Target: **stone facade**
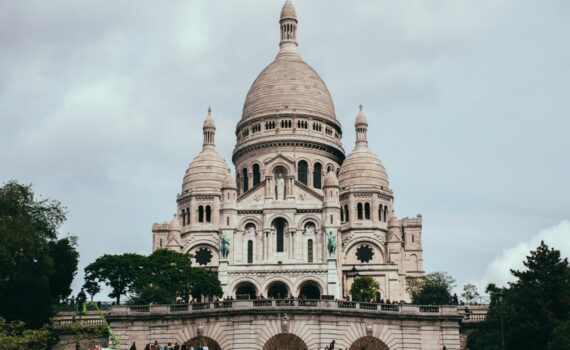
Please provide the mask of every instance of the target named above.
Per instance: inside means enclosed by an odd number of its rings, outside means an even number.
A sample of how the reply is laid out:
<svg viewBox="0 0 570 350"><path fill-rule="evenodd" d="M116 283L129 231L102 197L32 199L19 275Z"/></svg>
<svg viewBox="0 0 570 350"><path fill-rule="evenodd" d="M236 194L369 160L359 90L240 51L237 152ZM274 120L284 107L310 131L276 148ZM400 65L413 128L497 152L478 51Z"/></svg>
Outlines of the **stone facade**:
<svg viewBox="0 0 570 350"><path fill-rule="evenodd" d="M259 75L252 85L244 103L242 117L236 128L237 141L232 158L235 169L235 178L226 162L215 150L216 125L210 109L203 125L204 144L202 150L190 164L183 179L182 190L177 199L177 212L172 222L153 224L153 249L166 248L193 255L193 265L207 268L218 273L226 296L244 295L273 297L304 296L317 299L322 295L331 295L338 299L345 298L356 275L373 277L379 282L382 299L410 301L404 285L406 277L423 277L422 238L422 216L397 219L393 209L394 197L384 165L368 146L367 137L368 122L361 106L355 120L356 146L347 157L341 143L342 129L336 117L331 95L318 74L302 60L297 47L297 14L289 0L282 9L280 21L281 39L277 56Z"/></svg>
<svg viewBox="0 0 570 350"><path fill-rule="evenodd" d="M120 349L127 349L134 341L138 347L156 341L161 345L178 342L196 348L200 345L207 345L210 350L231 349L287 350L310 349L323 349L334 341L336 349L359 350L363 349L374 350L420 349L427 350L460 350L460 322L462 318L457 312L457 307L449 306L384 305L322 300L301 301L255 300L240 300L240 301L184 305L115 306L107 317L122 345Z"/></svg>

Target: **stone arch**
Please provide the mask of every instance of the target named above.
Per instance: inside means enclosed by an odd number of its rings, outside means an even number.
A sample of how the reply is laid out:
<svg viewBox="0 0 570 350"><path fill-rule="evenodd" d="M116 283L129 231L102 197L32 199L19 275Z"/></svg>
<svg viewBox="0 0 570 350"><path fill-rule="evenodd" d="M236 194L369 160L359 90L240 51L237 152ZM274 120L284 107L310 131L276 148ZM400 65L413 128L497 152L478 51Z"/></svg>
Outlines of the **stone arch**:
<svg viewBox="0 0 570 350"><path fill-rule="evenodd" d="M288 162L286 163L282 161L278 161L278 162L273 163L266 172L265 174L274 176L275 175L275 171L279 168L284 168L287 176L295 173L294 164L289 164Z"/></svg>
<svg viewBox="0 0 570 350"><path fill-rule="evenodd" d="M273 336L266 341L262 349L263 350L292 350L307 349L306 343L299 337L293 334L289 333L282 333Z"/></svg>
<svg viewBox="0 0 570 350"><path fill-rule="evenodd" d="M372 336L365 336L357 339L353 342L349 349L350 350L389 350L389 347L383 342L379 339Z"/></svg>
<svg viewBox="0 0 570 350"><path fill-rule="evenodd" d="M313 222L315 226L316 229L318 229L322 226L321 224L321 220L318 216L310 214L302 217L298 222L297 230L303 231L305 227L305 225L309 222Z"/></svg>
<svg viewBox="0 0 570 350"><path fill-rule="evenodd" d="M371 237L362 237L355 239L348 243L344 249L345 253L347 253L354 245L362 243L368 243L375 246L376 248L380 250L383 256L385 256L385 251L383 242L377 240Z"/></svg>
<svg viewBox="0 0 570 350"><path fill-rule="evenodd" d="M251 299L256 299L259 293L257 288L256 287L252 282L246 281L242 281L235 286L235 290L233 291L233 295L235 295L237 300L239 295L248 295L250 300Z"/></svg>
<svg viewBox="0 0 570 350"><path fill-rule="evenodd" d="M235 296L235 293L237 288L240 283L251 283L256 289L258 293L262 290L263 290L261 285L255 280L251 278L247 277L243 277L235 280L231 283L228 289L230 292L231 290L231 295Z"/></svg>
<svg viewBox="0 0 570 350"><path fill-rule="evenodd" d="M374 264L377 263L385 263L385 251L383 245L378 243L376 240L367 237L363 237L353 241L348 244L344 250L344 259L346 264L355 265L353 264L368 263ZM358 260L355 255L360 246L363 246L366 245L373 249L373 255L371 261L363 262Z"/></svg>
<svg viewBox="0 0 570 350"><path fill-rule="evenodd" d="M264 285L262 289L264 291L264 295L269 298L270 297L269 292L271 286L277 284L275 283L280 283L284 285L287 289L287 293L290 295L294 290L293 286L289 281L279 277L275 277L267 280Z"/></svg>
<svg viewBox="0 0 570 350"><path fill-rule="evenodd" d="M245 230L245 226L249 223L251 223L255 224L257 230L258 230L262 227L261 222L258 217L252 216L244 216L240 221L238 227L239 230L243 231Z"/></svg>
<svg viewBox="0 0 570 350"><path fill-rule="evenodd" d="M280 218L284 219L287 223L287 227L290 228L295 227L293 224L293 220L289 217L286 215L279 213L278 214L274 214L266 218L269 227L272 227L275 220L279 219Z"/></svg>
<svg viewBox="0 0 570 350"><path fill-rule="evenodd" d="M201 335L194 337L189 340L186 342L186 346L188 349L193 348L193 349L197 349L202 346L207 346L209 350L221 350L221 348L219 344L213 339L205 336L199 336Z"/></svg>
<svg viewBox="0 0 570 350"><path fill-rule="evenodd" d="M320 299L320 295L326 294L325 289L320 281L311 277L307 277L302 279L296 284L295 289L295 295L299 297L304 294L307 299ZM312 286L316 287L318 294L316 298L309 292L311 288L306 288ZM302 292L305 288L305 293Z"/></svg>

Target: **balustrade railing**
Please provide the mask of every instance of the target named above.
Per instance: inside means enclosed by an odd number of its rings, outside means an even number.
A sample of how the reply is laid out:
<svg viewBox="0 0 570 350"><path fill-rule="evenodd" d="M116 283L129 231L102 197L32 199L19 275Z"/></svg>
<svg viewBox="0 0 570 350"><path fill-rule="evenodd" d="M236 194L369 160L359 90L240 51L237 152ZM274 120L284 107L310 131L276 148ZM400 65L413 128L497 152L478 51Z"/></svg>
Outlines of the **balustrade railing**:
<svg viewBox="0 0 570 350"><path fill-rule="evenodd" d="M382 312L383 311L390 311L397 312L400 310L400 306L397 304L380 304Z"/></svg>
<svg viewBox="0 0 570 350"><path fill-rule="evenodd" d="M257 300L253 300L253 306L256 307L267 307L272 306L272 300L266 299L261 299Z"/></svg>
<svg viewBox="0 0 570 350"><path fill-rule="evenodd" d="M310 307L317 307L318 305L318 300L299 300L298 303L299 306Z"/></svg>
<svg viewBox="0 0 570 350"><path fill-rule="evenodd" d="M130 308L129 306L130 312L135 313L146 313L150 312L150 310L149 306L131 306Z"/></svg>
<svg viewBox="0 0 570 350"><path fill-rule="evenodd" d="M110 311L111 315L152 315L189 313L206 311L217 312L232 309L240 310L270 308L282 308L291 310L312 308L318 310L336 310L348 312L366 312L400 314L404 315L411 314L418 314L438 316L442 315L463 317L464 321L475 322L482 322L486 316L486 309L476 309L466 312L454 305L444 306L401 304L385 304L339 300L292 299L249 299L247 300L227 300L211 302L184 304L162 305L130 305L120 305L113 307Z"/></svg>
<svg viewBox="0 0 570 350"><path fill-rule="evenodd" d="M422 313L439 313L440 309L438 306L419 306L419 311Z"/></svg>
<svg viewBox="0 0 570 350"><path fill-rule="evenodd" d="M210 309L210 303L194 303L196 304L191 304L192 306L192 310L203 310Z"/></svg>
<svg viewBox="0 0 570 350"><path fill-rule="evenodd" d="M190 310L188 304L178 304L174 305L170 305L170 312L182 312Z"/></svg>
<svg viewBox="0 0 570 350"><path fill-rule="evenodd" d="M338 301L338 307L341 308L348 308L352 309L356 308L357 303L355 302L342 301Z"/></svg>

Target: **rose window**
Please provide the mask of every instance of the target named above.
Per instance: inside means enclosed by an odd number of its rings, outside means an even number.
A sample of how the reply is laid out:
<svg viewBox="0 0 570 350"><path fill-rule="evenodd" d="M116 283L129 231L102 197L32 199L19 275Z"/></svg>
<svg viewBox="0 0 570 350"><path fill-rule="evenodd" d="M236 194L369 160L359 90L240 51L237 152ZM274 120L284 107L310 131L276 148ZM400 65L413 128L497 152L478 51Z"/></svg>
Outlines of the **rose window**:
<svg viewBox="0 0 570 350"><path fill-rule="evenodd" d="M370 247L367 245L363 245L358 248L356 252L356 256L360 262L365 263L366 263L373 259L374 254L374 250Z"/></svg>
<svg viewBox="0 0 570 350"><path fill-rule="evenodd" d="M212 253L209 249L205 248L201 248L196 251L195 256L196 262L200 265L206 265L212 261Z"/></svg>

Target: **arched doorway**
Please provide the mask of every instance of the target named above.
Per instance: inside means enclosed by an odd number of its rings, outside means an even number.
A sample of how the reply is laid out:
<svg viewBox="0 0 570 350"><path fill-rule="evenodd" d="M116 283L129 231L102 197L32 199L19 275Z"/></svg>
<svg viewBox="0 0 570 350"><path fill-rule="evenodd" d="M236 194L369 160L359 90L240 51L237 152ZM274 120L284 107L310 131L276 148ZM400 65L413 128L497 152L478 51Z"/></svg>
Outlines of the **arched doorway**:
<svg viewBox="0 0 570 350"><path fill-rule="evenodd" d="M366 336L358 339L352 344L349 350L389 350L389 347L383 342L377 338L370 336Z"/></svg>
<svg viewBox="0 0 570 350"><path fill-rule="evenodd" d="M274 282L269 285L267 294L269 298L278 299L285 299L289 297L289 290L286 284L282 282Z"/></svg>
<svg viewBox="0 0 570 350"><path fill-rule="evenodd" d="M307 281L302 284L299 290L299 298L312 299L316 300L319 299L321 295L321 291L317 283L313 281Z"/></svg>
<svg viewBox="0 0 570 350"><path fill-rule="evenodd" d="M186 344L186 348L188 349L192 348L194 349L198 349L202 347L207 346L209 350L221 350L221 348L218 343L214 340L208 337L201 336L197 336L189 340Z"/></svg>
<svg viewBox="0 0 570 350"><path fill-rule="evenodd" d="M241 282L236 286L235 293L236 299L255 299L257 296L257 289L253 283L249 282Z"/></svg>
<svg viewBox="0 0 570 350"><path fill-rule="evenodd" d="M292 334L279 334L272 337L267 341L263 347L263 350L303 350L307 349L307 346L303 340L297 336Z"/></svg>

